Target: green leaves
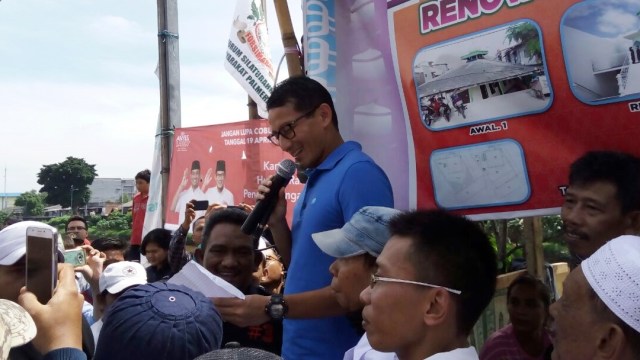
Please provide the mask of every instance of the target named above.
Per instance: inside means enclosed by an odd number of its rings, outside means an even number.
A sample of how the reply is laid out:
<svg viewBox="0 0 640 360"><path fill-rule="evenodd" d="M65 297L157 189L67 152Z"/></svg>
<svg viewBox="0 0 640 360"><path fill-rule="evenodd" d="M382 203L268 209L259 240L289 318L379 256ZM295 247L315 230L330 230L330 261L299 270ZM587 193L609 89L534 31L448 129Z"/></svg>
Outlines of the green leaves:
<svg viewBox="0 0 640 360"><path fill-rule="evenodd" d="M90 191L88 187L97 175L94 165L89 164L83 159L69 156L62 162L43 166L38 174L38 184L43 185L39 192L46 193L46 203L51 204L59 204L64 207L72 206L76 208L87 203L90 197Z"/></svg>
<svg viewBox="0 0 640 360"><path fill-rule="evenodd" d="M524 22L517 25L514 25L508 28L506 33L506 37L509 42L518 42L524 45L525 54L531 59L535 58L541 62L542 60L542 52L540 44L539 34L537 28L532 24L528 22Z"/></svg>
<svg viewBox="0 0 640 360"><path fill-rule="evenodd" d="M37 193L36 190L31 190L31 191L23 193L16 199L15 204L17 206L23 206L23 216L39 216L44 215L45 201L47 194L45 193Z"/></svg>

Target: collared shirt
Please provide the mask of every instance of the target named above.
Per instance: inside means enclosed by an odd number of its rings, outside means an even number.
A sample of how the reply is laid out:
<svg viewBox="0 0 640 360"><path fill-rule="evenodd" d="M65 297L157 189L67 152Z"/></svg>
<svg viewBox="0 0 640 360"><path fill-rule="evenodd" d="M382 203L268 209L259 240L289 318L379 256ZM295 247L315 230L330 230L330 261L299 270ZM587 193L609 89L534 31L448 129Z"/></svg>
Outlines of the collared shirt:
<svg viewBox="0 0 640 360"><path fill-rule="evenodd" d="M306 171L309 178L295 206L292 224L292 238L291 261L285 285L285 295L320 289L329 285L332 277L328 270L334 259L320 250L311 237L313 233L340 228L360 209L365 206L382 206L393 207L393 196L390 183L385 173L369 156L362 152L360 144L350 141L344 143L334 150L317 168ZM335 360L343 357L345 352L356 344L360 337L345 316L311 319L284 319L283 358L312 360L321 359Z"/></svg>
<svg viewBox="0 0 640 360"><path fill-rule="evenodd" d="M475 348L472 346L465 348L458 348L451 351L439 353L432 355L424 359L426 360L478 360L478 355Z"/></svg>
<svg viewBox="0 0 640 360"><path fill-rule="evenodd" d="M234 206L234 197L232 193L225 187L220 192L217 187L213 187L208 189L205 195L210 204L218 203L219 204L223 204L229 206Z"/></svg>
<svg viewBox="0 0 640 360"><path fill-rule="evenodd" d="M396 360L397 358L394 353L384 353L373 349L370 344L365 333L361 338L357 345L353 348L347 351L344 356L343 360Z"/></svg>

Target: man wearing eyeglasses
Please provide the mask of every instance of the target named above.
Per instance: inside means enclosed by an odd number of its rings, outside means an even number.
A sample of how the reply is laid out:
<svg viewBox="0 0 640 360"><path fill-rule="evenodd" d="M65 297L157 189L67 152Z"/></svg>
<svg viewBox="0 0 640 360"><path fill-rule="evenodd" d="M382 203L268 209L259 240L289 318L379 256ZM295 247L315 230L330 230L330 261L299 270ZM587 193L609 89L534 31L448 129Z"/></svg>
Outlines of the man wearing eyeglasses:
<svg viewBox="0 0 640 360"><path fill-rule="evenodd" d="M271 297L250 295L243 302L232 299L215 299L216 304L226 320L245 326L262 322L268 319L283 318L284 331L282 357L288 359L341 359L346 351L358 342L359 337L346 316L347 310L341 307L330 287L332 277L328 270L334 258L322 252L311 238L311 234L341 227L363 206L380 206L393 207L393 196L390 183L385 173L369 156L362 152L361 144L351 141L344 141L339 131L337 114L330 94L319 82L306 77L292 77L282 82L275 88L267 102L269 121L272 132L268 137L272 143L291 155L309 177L295 207L291 229L285 217L287 204L284 189L279 192L279 201L267 222L284 263L288 269L284 297L275 294ZM258 187L260 200L268 192L271 182L267 180Z"/></svg>
<svg viewBox="0 0 640 360"><path fill-rule="evenodd" d="M77 246L86 245L90 245L91 243L88 238L88 228L86 220L82 217L77 215L69 218L66 225L66 233L73 236L75 245Z"/></svg>
<svg viewBox="0 0 640 360"><path fill-rule="evenodd" d="M363 325L371 346L378 351L395 352L399 359L429 359L438 353L437 360L455 359L459 360L478 359L477 351L469 345L467 339L474 325L492 298L495 290L497 271L495 253L487 237L476 224L464 218L440 210L430 211L419 210L400 214L389 221L390 238L376 261L378 271L372 276L370 286L363 290L360 297L365 306L362 313Z"/></svg>

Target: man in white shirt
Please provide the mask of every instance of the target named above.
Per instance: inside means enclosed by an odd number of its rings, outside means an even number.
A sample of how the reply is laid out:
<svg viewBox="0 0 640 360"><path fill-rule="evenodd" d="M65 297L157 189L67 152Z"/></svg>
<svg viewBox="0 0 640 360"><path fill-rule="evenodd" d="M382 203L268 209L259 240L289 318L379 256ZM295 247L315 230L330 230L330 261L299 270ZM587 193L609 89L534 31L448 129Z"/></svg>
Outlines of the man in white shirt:
<svg viewBox="0 0 640 360"><path fill-rule="evenodd" d="M233 195L224 185L226 174L226 164L224 160L218 160L216 164L215 173L216 186L210 188L205 192L206 198L209 202L211 204L217 203L222 205L233 206L234 204L234 199ZM205 190L211 180L211 169L209 169L204 180L202 189Z"/></svg>
<svg viewBox="0 0 640 360"><path fill-rule="evenodd" d="M174 195L171 208L174 212L178 212L179 216L178 225L184 223L184 211L186 207L186 203L192 200L206 200L206 196L200 187L201 177L201 168L200 163L197 159L192 162L190 173L188 168L184 169L183 177L179 186ZM195 217L197 218L204 215L205 211L197 211Z"/></svg>
<svg viewBox="0 0 640 360"><path fill-rule="evenodd" d="M477 351L466 341L473 327L495 292L497 269L495 252L487 237L477 225L469 220L440 210L418 210L403 213L392 218L388 225L391 236L376 261L377 271L371 278L371 284L359 295L365 306L362 313L364 328L371 346L376 350L384 352L395 352L398 359L461 360L478 360Z"/></svg>

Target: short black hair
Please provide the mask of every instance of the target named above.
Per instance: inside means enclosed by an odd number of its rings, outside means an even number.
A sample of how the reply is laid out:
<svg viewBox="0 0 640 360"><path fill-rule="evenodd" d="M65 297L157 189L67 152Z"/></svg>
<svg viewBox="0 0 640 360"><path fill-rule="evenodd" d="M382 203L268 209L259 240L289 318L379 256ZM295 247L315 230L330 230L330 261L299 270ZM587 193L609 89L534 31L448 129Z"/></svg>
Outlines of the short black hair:
<svg viewBox="0 0 640 360"><path fill-rule="evenodd" d="M140 248L142 255L146 255L146 249L147 245L151 243L155 243L159 247L167 251L169 248L171 237L171 231L163 228L157 228L148 232L144 237L141 243L141 247Z"/></svg>
<svg viewBox="0 0 640 360"><path fill-rule="evenodd" d="M88 227L86 219L84 217L77 215L73 215L75 216L72 216L67 220L65 228L65 232L68 228L69 224L73 221L82 221L86 230L88 230Z"/></svg>
<svg viewBox="0 0 640 360"><path fill-rule="evenodd" d="M146 169L137 173L135 177L135 180L141 179L147 182L148 184L150 181L150 174L151 176L150 170Z"/></svg>
<svg viewBox="0 0 640 360"><path fill-rule="evenodd" d="M417 281L431 283L450 288L460 290L462 294L451 297L456 302L457 316L457 325L459 334L468 335L483 311L490 302L495 292L497 272L497 261L495 252L488 238L478 225L463 217L440 210L417 210L399 214L389 221L390 236L398 236L410 239L412 252L408 255L418 277Z"/></svg>
<svg viewBox="0 0 640 360"><path fill-rule="evenodd" d="M124 252L128 249L128 245L126 242L116 238L99 238L92 241L91 246L97 250L102 252L112 250L118 250Z"/></svg>
<svg viewBox="0 0 640 360"><path fill-rule="evenodd" d="M611 182L616 188L616 197L621 205L622 214L625 214L631 211L640 210L640 158L627 153L612 151L591 151L586 153L571 164L569 178L569 186L575 185L582 186L600 181Z"/></svg>
<svg viewBox="0 0 640 360"><path fill-rule="evenodd" d="M205 216L201 216L199 217L193 221L192 226L192 232L196 230L195 229L197 222L201 219L205 219L205 223L206 221L206 220Z"/></svg>
<svg viewBox="0 0 640 360"><path fill-rule="evenodd" d="M534 289L540 301L542 301L546 310L548 311L550 304L551 300L551 296L549 288L540 280L532 275L528 273L523 273L511 282L507 289L507 300L508 302L512 291L515 286L519 285L530 286Z"/></svg>
<svg viewBox="0 0 640 360"><path fill-rule="evenodd" d="M202 249L206 250L208 239L213 229L217 224L224 223L234 224L240 226L244 223L248 216L246 212L242 210L234 208L227 208L211 213L205 223L205 227L203 231L202 240ZM258 243L258 238L254 239L253 250L257 249Z"/></svg>
<svg viewBox="0 0 640 360"><path fill-rule="evenodd" d="M332 98L329 92L322 84L315 80L305 76L294 76L286 79L278 84L273 90L267 101L267 110L284 106L291 103L296 111L301 112L307 112L317 108L320 104L325 103L330 106L332 113L332 122L336 129L338 129L338 118Z"/></svg>

